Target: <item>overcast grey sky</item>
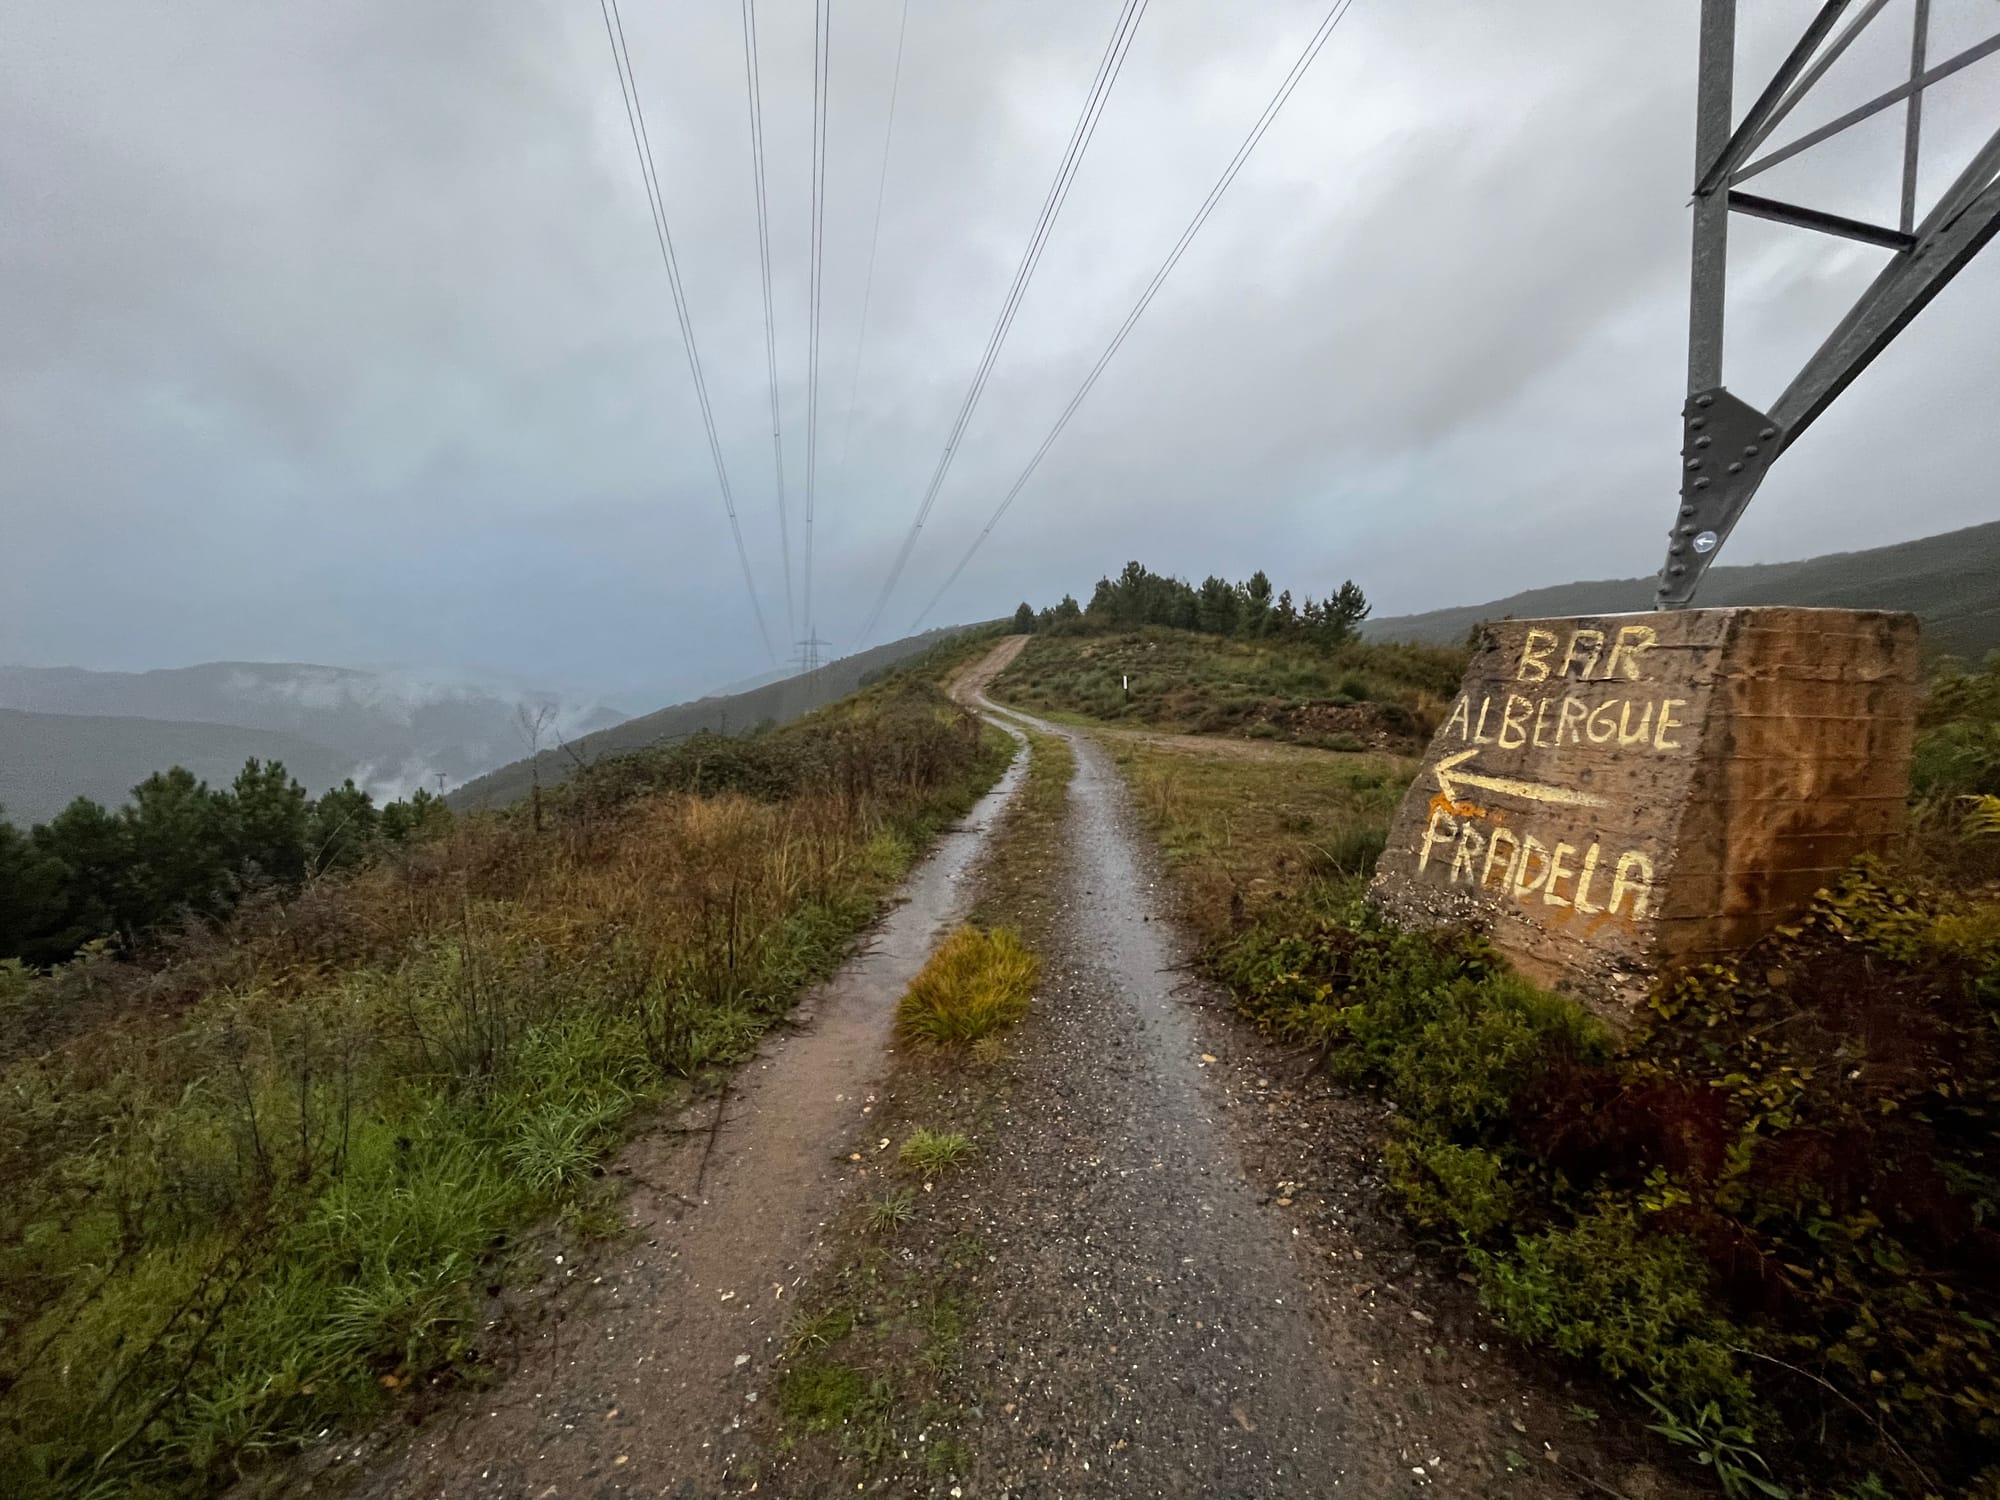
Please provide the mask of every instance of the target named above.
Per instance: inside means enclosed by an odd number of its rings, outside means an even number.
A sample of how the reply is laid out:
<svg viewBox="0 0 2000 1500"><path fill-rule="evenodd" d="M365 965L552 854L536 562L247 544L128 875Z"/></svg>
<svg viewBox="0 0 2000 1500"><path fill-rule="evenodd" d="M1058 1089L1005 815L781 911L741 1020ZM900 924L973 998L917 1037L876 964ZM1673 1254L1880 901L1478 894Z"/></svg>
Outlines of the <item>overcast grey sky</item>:
<svg viewBox="0 0 2000 1500"><path fill-rule="evenodd" d="M594 0L348 0L258 7L235 0L13 0L0 15L0 661L136 668L227 657L476 669L578 690L694 691L762 669ZM1385 614L1476 600L1563 579L1651 572L1674 498L1685 331L1695 0L1361 0L1041 471L938 614L959 621L1078 591L1129 557L1193 576L1268 568L1279 585L1317 594L1353 575ZM852 387L900 0L834 0L815 588L821 632L848 648L922 494L1111 29L1118 0L912 0L868 337ZM1153 0L989 389L880 635L900 634L951 567L1095 359L1322 14L1324 0ZM1996 518L2000 251L1974 264L1777 468L1725 555L1741 563L1874 545ZM773 633L784 623L737 0L626 0L625 22L735 492ZM787 464L796 519L804 461L812 0L759 4ZM1729 384L1766 401L1881 262L1881 253L1738 218ZM1768 192L1893 220L1899 114L1764 178ZM1932 92L1930 193L1996 117L2000 58ZM1900 0L1880 42L1842 62L1820 117L1894 83L1908 43ZM1744 17L1746 101L1815 5L1759 0ZM1993 0L1936 0L1940 55L2000 23Z"/></svg>

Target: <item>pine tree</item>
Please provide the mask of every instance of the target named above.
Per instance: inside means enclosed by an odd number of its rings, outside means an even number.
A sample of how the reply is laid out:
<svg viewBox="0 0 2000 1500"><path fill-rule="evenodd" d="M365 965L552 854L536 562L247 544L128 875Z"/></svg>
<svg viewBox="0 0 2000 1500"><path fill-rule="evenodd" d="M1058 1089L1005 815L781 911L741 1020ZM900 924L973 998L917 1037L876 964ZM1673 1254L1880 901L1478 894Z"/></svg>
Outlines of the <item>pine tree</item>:
<svg viewBox="0 0 2000 1500"><path fill-rule="evenodd" d="M36 962L50 961L40 950L60 925L64 904L64 867L54 858L0 815L0 959L25 956Z"/></svg>
<svg viewBox="0 0 2000 1500"><path fill-rule="evenodd" d="M38 826L31 835L35 844L61 871L61 911L36 950L22 955L41 963L61 962L90 940L115 933L132 938L139 926L129 831L124 821L91 799L79 797L47 824Z"/></svg>
<svg viewBox="0 0 2000 1500"><path fill-rule="evenodd" d="M1359 624L1370 614L1371 607L1359 586L1350 579L1343 582L1338 591L1325 602L1323 635L1328 645L1342 645L1357 637Z"/></svg>
<svg viewBox="0 0 2000 1500"><path fill-rule="evenodd" d="M1204 580L1197 595L1196 629L1206 634L1229 635L1236 633L1242 602L1235 586L1220 577L1212 575Z"/></svg>
<svg viewBox="0 0 2000 1500"><path fill-rule="evenodd" d="M227 906L235 888L233 853L236 844L234 800L228 794L213 792L186 769L178 766L140 782L122 813L131 855L132 906L127 918L132 929L151 928L176 919L185 912L206 917L218 916Z"/></svg>
<svg viewBox="0 0 2000 1500"><path fill-rule="evenodd" d="M248 760L234 782L238 864L279 883L296 884L305 874L310 806L306 788L289 776L281 762L260 763L255 757Z"/></svg>
<svg viewBox="0 0 2000 1500"><path fill-rule="evenodd" d="M1260 638L1267 632L1271 623L1273 588L1271 581L1263 570L1257 570L1242 588L1244 606L1239 626L1242 634L1251 638Z"/></svg>
<svg viewBox="0 0 2000 1500"><path fill-rule="evenodd" d="M379 815L369 795L348 778L341 787L330 789L314 803L308 829L308 867L317 870L351 867L362 862L378 834Z"/></svg>
<svg viewBox="0 0 2000 1500"><path fill-rule="evenodd" d="M377 826L379 835L384 841L397 843L430 838L450 825L451 815L448 803L441 797L419 786L408 799L390 802L381 809Z"/></svg>

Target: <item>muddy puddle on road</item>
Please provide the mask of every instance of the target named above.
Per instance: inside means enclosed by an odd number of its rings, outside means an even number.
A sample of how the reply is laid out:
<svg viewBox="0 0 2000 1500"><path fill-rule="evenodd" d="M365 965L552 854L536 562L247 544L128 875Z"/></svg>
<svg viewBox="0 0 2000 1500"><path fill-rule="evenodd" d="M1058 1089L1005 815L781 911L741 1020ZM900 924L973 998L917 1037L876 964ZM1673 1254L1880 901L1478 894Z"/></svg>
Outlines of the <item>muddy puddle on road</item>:
<svg viewBox="0 0 2000 1500"><path fill-rule="evenodd" d="M739 1433L758 1402L770 1399L787 1322L852 1175L850 1153L875 1151L874 1097L887 1069L895 1004L942 934L962 918L971 900L970 871L1025 774L1023 752L962 824L941 836L853 960L801 1001L790 1029L774 1032L731 1080L717 1117L713 1101L696 1106L673 1129L650 1131L631 1143L610 1169L630 1187L621 1205L632 1233L576 1264L550 1263L547 1277L564 1289L545 1300L494 1390L457 1399L398 1449L348 1458L345 1475L320 1469L319 1483L347 1494L382 1497L706 1496L723 1490L739 1463Z"/></svg>

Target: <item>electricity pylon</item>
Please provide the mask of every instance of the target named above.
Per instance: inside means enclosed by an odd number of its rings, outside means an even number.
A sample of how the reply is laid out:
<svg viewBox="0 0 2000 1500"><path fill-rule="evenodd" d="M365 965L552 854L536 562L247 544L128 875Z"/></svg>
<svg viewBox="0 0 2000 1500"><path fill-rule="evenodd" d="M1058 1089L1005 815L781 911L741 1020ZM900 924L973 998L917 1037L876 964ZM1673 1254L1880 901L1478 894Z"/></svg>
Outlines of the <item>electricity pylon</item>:
<svg viewBox="0 0 2000 1500"><path fill-rule="evenodd" d="M2000 50L1999 33L1936 63L1929 62L1930 0L1912 0L1911 61L1906 81L1771 150L1764 144L1862 33L1890 6L1890 0L1866 0L1843 28L1840 23L1855 0L1827 0L1747 113L1734 120L1735 0L1703 0L1700 25L1688 390L1684 410L1681 499L1657 593L1658 608L1685 607L1772 464L2000 229L2000 128L1980 147L1920 220L1915 211L1925 89ZM1891 250L1888 263L1774 402L1764 411L1731 393L1722 382L1730 214L1742 213ZM1743 191L1738 185L1897 105L1904 111L1904 144L1899 216L1894 227Z"/></svg>

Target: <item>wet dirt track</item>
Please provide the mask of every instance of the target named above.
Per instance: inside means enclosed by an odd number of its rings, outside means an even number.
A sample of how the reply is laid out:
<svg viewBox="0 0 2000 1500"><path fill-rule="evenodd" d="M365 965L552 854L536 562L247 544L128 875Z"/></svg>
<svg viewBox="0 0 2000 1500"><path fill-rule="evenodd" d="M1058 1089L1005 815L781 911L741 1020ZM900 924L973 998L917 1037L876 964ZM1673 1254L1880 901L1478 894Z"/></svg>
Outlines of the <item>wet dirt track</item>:
<svg viewBox="0 0 2000 1500"><path fill-rule="evenodd" d="M1059 829L1033 852L1022 924L1046 965L1036 1003L995 1073L954 1075L945 1087L983 1096L972 1169L936 1197L925 1233L980 1247L962 1356L964 1464L871 1474L798 1448L774 1410L786 1325L843 1254L834 1216L895 1164L877 1150L913 1081L887 1046L895 1002L940 935L973 905L982 857L1026 768L1026 757L919 869L871 944L735 1077L710 1150L707 1111L637 1140L617 1164L636 1238L601 1250L587 1267L548 1266L542 1312L527 1318L495 1389L454 1399L406 1440L373 1440L310 1472L309 1489L377 1497L822 1496L836 1491L974 1497L1443 1496L1543 1500L1592 1492L1665 1500L1683 1490L1565 1423L1571 1389L1503 1351L1466 1287L1425 1272L1405 1229L1381 1204L1378 1105L1346 1095L1248 1027L1225 995L1197 979L1117 772L1093 737L995 707L982 691L1020 648L1016 637L963 674L953 689L1004 724L1062 736L1076 759ZM1618 1480L1617 1488L1586 1479L1574 1462Z"/></svg>
<svg viewBox="0 0 2000 1500"><path fill-rule="evenodd" d="M1023 718L1037 729L1066 736L1077 759L1066 828L1067 867L1057 872L1039 1022L1023 1042L1014 1085L988 1139L982 1177L1016 1186L981 1226L994 1259L977 1339L995 1405L977 1441L979 1492L1029 1496L1275 1496L1348 1492L1343 1397L1317 1344L1305 1287L1214 1115L1199 1044L1177 990L1187 981L1164 903L1133 842L1116 773L1089 737Z"/></svg>
<svg viewBox="0 0 2000 1500"><path fill-rule="evenodd" d="M696 1108L682 1132L652 1131L636 1139L611 1169L630 1185L623 1205L632 1234L581 1267L550 1263L544 1281L576 1283L551 1299L492 1393L467 1396L434 1417L403 1447L346 1456L326 1455L316 1482L354 1496L409 1497L705 1496L721 1492L738 1462L744 1415L769 1392L797 1290L816 1261L828 1219L845 1193L849 1151L873 1149L872 1100L887 1068L895 1003L942 934L960 920L971 899L969 871L1025 772L1019 755L1000 782L918 867L862 952L802 1003L790 1030L774 1033L732 1080L711 1134L712 1102Z"/></svg>

